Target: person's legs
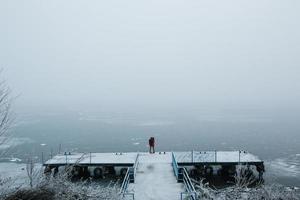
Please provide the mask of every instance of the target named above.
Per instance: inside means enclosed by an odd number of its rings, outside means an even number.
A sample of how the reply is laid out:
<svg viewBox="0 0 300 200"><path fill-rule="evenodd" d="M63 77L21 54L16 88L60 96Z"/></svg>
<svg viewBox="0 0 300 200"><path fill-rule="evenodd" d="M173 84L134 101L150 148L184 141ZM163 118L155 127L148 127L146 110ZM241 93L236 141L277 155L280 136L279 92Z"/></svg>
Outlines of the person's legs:
<svg viewBox="0 0 300 200"><path fill-rule="evenodd" d="M149 147L151 148L150 153L152 153L153 155L154 151L154 147L153 146Z"/></svg>

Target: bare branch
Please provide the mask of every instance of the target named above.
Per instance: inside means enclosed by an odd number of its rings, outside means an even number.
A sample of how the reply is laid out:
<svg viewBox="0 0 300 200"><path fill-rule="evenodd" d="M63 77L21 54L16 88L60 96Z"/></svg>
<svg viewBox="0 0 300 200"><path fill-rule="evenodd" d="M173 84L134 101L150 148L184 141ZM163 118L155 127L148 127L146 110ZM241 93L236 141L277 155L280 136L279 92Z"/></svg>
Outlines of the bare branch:
<svg viewBox="0 0 300 200"><path fill-rule="evenodd" d="M10 89L5 82L6 81L2 81L1 83L0 81L0 136L2 136L7 133L7 131L9 128L12 122L12 118L11 113L12 115L11 109L11 105L13 100L11 97L11 91ZM0 77L1 75L1 71L3 70L0 70Z"/></svg>

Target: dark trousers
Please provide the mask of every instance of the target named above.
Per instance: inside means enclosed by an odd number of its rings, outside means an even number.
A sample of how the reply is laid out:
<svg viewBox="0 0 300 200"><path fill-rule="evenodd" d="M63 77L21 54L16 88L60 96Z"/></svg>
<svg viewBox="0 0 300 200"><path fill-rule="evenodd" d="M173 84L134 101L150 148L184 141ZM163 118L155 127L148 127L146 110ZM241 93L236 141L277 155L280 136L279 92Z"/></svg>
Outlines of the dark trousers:
<svg viewBox="0 0 300 200"><path fill-rule="evenodd" d="M154 146L150 146L149 153L155 153L155 151Z"/></svg>

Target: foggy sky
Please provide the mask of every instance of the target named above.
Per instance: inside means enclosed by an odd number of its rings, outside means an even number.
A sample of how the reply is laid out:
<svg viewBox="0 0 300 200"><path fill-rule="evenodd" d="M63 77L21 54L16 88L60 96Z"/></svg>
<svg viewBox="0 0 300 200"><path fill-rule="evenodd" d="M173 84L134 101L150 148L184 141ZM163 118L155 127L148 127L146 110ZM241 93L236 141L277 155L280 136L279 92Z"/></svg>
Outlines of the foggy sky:
<svg viewBox="0 0 300 200"><path fill-rule="evenodd" d="M197 108L206 107L230 107L239 106L262 107L281 107L286 106L299 107L300 97L300 2L296 0L253 0L249 1L233 0L224 1L182 0L153 0L105 1L91 0L87 1L69 0L28 0L24 1L10 0L0 0L0 67L5 69L3 75L15 94L20 94L16 103L18 107L64 107L70 109L98 108L115 109L142 108L146 110L167 108L178 109L185 107Z"/></svg>

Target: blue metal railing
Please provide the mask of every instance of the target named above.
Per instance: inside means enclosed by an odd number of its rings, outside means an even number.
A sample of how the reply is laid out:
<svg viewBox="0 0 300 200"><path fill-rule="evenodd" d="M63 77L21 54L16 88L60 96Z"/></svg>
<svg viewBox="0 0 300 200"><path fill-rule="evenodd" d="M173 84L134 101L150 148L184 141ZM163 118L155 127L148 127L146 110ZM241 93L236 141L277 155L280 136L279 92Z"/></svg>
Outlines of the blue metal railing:
<svg viewBox="0 0 300 200"><path fill-rule="evenodd" d="M197 199L197 193L191 180L186 169L183 167L179 167L175 156L173 152L172 153L172 164L174 172L175 175L178 182L183 182L185 187L186 192L183 192L179 195L181 196L181 200L183 200L184 196L188 196L190 199L195 200Z"/></svg>
<svg viewBox="0 0 300 200"><path fill-rule="evenodd" d="M130 181L129 176L129 168L128 168L125 176L123 180L123 182L121 186L120 193L125 193L128 187L129 181Z"/></svg>
<svg viewBox="0 0 300 200"><path fill-rule="evenodd" d="M173 152L172 153L172 164L174 172L175 175L177 180L178 180L179 170L179 169L175 156Z"/></svg>
<svg viewBox="0 0 300 200"><path fill-rule="evenodd" d="M133 192L129 192L127 191L129 183L134 183L136 175L137 168L139 163L139 154L137 154L137 156L135 160L135 162L133 166L128 168L122 184L121 187L120 192L119 192L122 198L126 198L124 197L129 196L134 200L135 198L134 194Z"/></svg>
<svg viewBox="0 0 300 200"><path fill-rule="evenodd" d="M126 196L131 196L133 200L134 200L134 193L131 193L127 191L129 183L130 183L130 168L128 168L122 184L121 186L120 193L121 197L124 198Z"/></svg>
<svg viewBox="0 0 300 200"><path fill-rule="evenodd" d="M136 174L137 169L139 164L139 154L137 154L137 155L134 166L133 167L134 179L133 182L135 180Z"/></svg>
<svg viewBox="0 0 300 200"><path fill-rule="evenodd" d="M181 199L183 199L183 195L189 196L191 199L196 200L197 198L197 193L191 180L188 174L186 169L184 168L182 168L183 180L183 182L185 186L186 192L181 193Z"/></svg>

